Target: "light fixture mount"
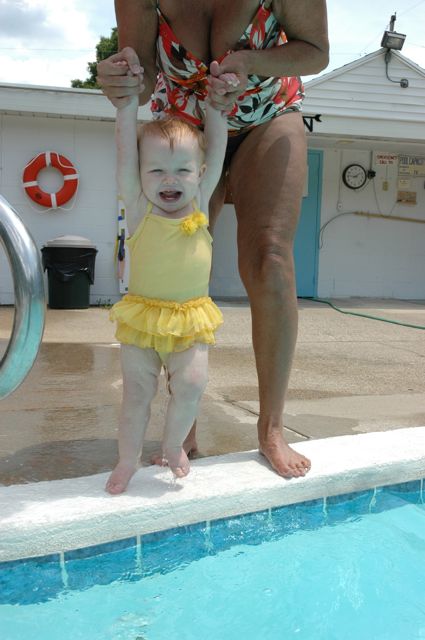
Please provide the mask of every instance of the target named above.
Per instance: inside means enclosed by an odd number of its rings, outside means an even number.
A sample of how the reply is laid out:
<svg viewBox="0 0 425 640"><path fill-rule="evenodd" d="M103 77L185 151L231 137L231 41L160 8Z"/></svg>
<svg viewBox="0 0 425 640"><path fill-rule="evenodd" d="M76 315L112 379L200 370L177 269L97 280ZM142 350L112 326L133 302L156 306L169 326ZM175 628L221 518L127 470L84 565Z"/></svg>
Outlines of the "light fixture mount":
<svg viewBox="0 0 425 640"><path fill-rule="evenodd" d="M394 30L396 18L396 12L391 16L389 28L384 33L381 42L381 47L386 48L385 60L386 76L389 81L398 84L402 89L408 88L409 82L407 78L401 78L400 80L396 80L390 77L389 72L389 64L391 60L392 50L400 51L402 48L407 35L399 33Z"/></svg>

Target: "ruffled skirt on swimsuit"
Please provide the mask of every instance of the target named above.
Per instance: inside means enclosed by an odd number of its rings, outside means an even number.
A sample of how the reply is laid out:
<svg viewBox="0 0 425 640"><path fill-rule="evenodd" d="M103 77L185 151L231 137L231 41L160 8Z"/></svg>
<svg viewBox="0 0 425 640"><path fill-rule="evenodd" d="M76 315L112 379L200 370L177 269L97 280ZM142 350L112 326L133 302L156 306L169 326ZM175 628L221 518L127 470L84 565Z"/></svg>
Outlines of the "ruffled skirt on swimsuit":
<svg viewBox="0 0 425 640"><path fill-rule="evenodd" d="M177 352L186 350L196 343L215 344L214 332L223 321L221 312L209 296L192 299L181 303L148 298L142 296L127 294L111 308L110 319L117 322L116 338L120 343L136 345L141 348L152 348L159 352Z"/></svg>

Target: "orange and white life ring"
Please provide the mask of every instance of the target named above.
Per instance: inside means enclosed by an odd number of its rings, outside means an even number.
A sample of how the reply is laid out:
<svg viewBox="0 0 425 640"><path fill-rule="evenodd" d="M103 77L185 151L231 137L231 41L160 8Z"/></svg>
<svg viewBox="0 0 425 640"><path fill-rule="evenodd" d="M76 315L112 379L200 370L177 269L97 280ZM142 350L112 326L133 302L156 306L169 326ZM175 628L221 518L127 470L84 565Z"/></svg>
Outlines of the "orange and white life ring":
<svg viewBox="0 0 425 640"><path fill-rule="evenodd" d="M74 195L77 189L79 175L72 163L64 156L52 151L46 151L35 156L28 164L25 168L23 174L23 186L27 194L33 201L42 206L56 209L70 200ZM49 193L42 190L39 185L37 178L40 171L48 166L52 166L60 171L64 179L64 183L61 189L55 193Z"/></svg>

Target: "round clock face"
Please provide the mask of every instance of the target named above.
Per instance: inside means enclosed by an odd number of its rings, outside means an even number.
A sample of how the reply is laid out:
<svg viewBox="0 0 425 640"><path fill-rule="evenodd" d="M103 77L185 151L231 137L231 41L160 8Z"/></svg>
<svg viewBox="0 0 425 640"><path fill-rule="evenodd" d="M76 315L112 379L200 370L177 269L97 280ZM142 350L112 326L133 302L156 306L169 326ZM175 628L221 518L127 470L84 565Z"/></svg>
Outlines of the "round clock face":
<svg viewBox="0 0 425 640"><path fill-rule="evenodd" d="M367 178L367 174L365 169L361 165L355 164L351 164L346 167L343 172L342 177L344 184L349 188L354 189L358 189L362 187L366 182Z"/></svg>

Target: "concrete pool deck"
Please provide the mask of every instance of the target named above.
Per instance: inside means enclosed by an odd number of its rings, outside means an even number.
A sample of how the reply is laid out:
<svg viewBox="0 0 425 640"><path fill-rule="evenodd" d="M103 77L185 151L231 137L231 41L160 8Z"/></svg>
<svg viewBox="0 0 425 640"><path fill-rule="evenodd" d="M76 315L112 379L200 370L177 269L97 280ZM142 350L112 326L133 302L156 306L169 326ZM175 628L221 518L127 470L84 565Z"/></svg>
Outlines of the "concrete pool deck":
<svg viewBox="0 0 425 640"><path fill-rule="evenodd" d="M114 326L109 321L107 308L92 307L86 310L47 310L45 333L38 358L28 377L16 392L0 402L0 486L93 475L111 470L116 458L117 421L121 394L119 349L114 337ZM284 418L287 440L294 444L316 439L425 425L425 331L340 313L326 305L307 300L299 300L299 336ZM199 449L201 457L251 450L257 448L256 425L258 413L257 381L250 336L251 330L250 312L246 303L223 303L224 324L217 334L217 344L210 352L210 380L204 397L198 422ZM395 321L425 326L425 301L346 299L332 301L342 309ZM143 455L144 462L159 446L166 399L165 385L161 384L154 406ZM5 349L12 328L14 308L0 306L0 353Z"/></svg>
<svg viewBox="0 0 425 640"><path fill-rule="evenodd" d="M424 500L423 478L425 474L425 427L387 431L298 443L297 448L315 461L307 477L286 480L274 474L257 451L243 452L210 457L194 461L190 476L175 483L169 470L152 466L140 469L133 478L126 493L118 497L105 494L104 487L108 474L6 487L0 487L0 562L59 553L201 522L265 510L276 507L374 488L390 484L421 480L421 500Z"/></svg>
<svg viewBox="0 0 425 640"><path fill-rule="evenodd" d="M34 367L18 391L0 402L0 499L2 505L0 546L9 559L88 545L129 535L143 532L182 524L396 482L425 477L425 331L391 323L392 321L425 326L425 301L351 299L332 302L343 309L387 319L388 323L339 313L328 306L306 300L299 300L300 324L298 344L284 417L286 438L314 461L308 477L287 481L274 474L257 452L256 423L258 412L257 384L250 335L250 313L247 304L221 304L226 322L217 337L217 346L211 349L210 379L197 424L201 459L194 461L191 476L174 487L168 471L149 466L138 471L125 497L109 497L102 488L116 458L117 419L121 394L119 350L107 309L67 310L48 310L43 344ZM154 405L143 457L144 462L159 445L166 397L163 383ZM0 307L0 354L5 349L13 324L13 307ZM48 528L53 537L47 544L45 535Z"/></svg>

